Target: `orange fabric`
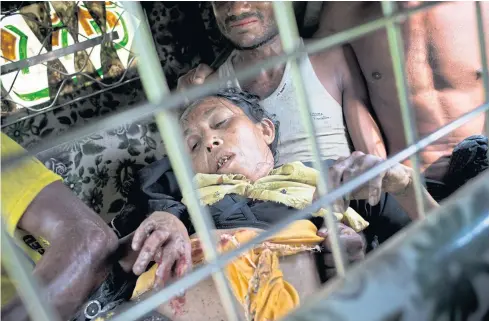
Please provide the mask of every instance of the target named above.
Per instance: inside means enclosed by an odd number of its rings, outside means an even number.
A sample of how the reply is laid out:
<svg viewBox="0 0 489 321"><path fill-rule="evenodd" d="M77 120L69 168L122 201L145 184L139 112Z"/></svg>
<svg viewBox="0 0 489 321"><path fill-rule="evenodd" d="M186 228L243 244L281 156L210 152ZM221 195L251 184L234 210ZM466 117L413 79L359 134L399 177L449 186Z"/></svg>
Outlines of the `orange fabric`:
<svg viewBox="0 0 489 321"><path fill-rule="evenodd" d="M227 266L225 272L234 294L245 310L248 320L262 321L267 320L277 320L288 313L300 304L299 296L294 287L285 280L279 266L279 257L296 254L300 252L320 250L318 245L325 239L318 236L316 227L309 220L301 220L293 223L276 235L242 255ZM256 237L258 233L252 230L241 229L231 234L223 234L217 248L220 253L232 250ZM151 269L140 276L138 280L132 297L134 298L153 288L157 263ZM199 239L192 239L192 258L194 266L204 263L205 259L201 248Z"/></svg>

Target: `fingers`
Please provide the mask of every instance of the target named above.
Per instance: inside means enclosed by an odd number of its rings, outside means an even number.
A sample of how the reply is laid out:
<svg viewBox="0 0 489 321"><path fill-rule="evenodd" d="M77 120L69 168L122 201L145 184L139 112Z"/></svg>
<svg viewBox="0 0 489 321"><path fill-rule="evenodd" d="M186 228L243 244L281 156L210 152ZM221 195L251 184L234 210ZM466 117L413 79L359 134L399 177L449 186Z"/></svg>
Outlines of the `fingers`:
<svg viewBox="0 0 489 321"><path fill-rule="evenodd" d="M161 258L159 262L159 266L156 272L155 283L155 287L161 287L165 285L172 276L172 270L174 266L175 277L181 277L191 270L191 244L178 237L168 242L162 251Z"/></svg>
<svg viewBox="0 0 489 321"><path fill-rule="evenodd" d="M195 70L195 71L191 80L191 83L195 85L202 84L204 83L205 79L209 76L214 72L212 68L206 64L199 64Z"/></svg>
<svg viewBox="0 0 489 321"><path fill-rule="evenodd" d="M328 232L326 227L323 227L319 229L317 233L318 236L326 238L328 234L327 234Z"/></svg>
<svg viewBox="0 0 489 321"><path fill-rule="evenodd" d="M334 189L338 188L342 183L344 181L343 177L346 171L353 165L354 159L350 157L347 158L341 157L329 168L329 176L330 188ZM342 198L335 200L333 206L333 210L338 212L342 212L346 210L347 205Z"/></svg>
<svg viewBox="0 0 489 321"><path fill-rule="evenodd" d="M344 235L342 241L344 242L344 246L349 259L351 261L357 257L359 253L363 253L364 251L365 245L361 235L360 235L356 233L355 234L349 235Z"/></svg>
<svg viewBox="0 0 489 321"><path fill-rule="evenodd" d="M137 229L134 234L132 242L132 249L135 251L139 251L144 243L147 237L149 237L153 230L155 229L156 225L154 221L150 219L146 219Z"/></svg>
<svg viewBox="0 0 489 321"><path fill-rule="evenodd" d="M191 243L189 242L183 242L183 248L180 254L180 257L177 262L176 265L175 269L176 273L175 273L177 277L181 277L187 273L192 269L192 254Z"/></svg>
<svg viewBox="0 0 489 321"><path fill-rule="evenodd" d="M351 157L345 158L344 157L340 157L330 168L329 166L329 175L331 186L334 189L340 186L341 184L344 172L347 168L350 168L354 161L355 160Z"/></svg>
<svg viewBox="0 0 489 321"><path fill-rule="evenodd" d="M343 224L339 224L340 242L345 250L346 258L348 262L355 262L364 258L365 254L365 243L363 237L352 229ZM333 256L331 252L331 243L327 236L327 232L325 228L318 230L318 235L326 238L322 245L325 247L325 253L324 258L326 267L334 267L335 265Z"/></svg>
<svg viewBox="0 0 489 321"><path fill-rule="evenodd" d="M167 281L171 278L171 270L177 259L177 254L172 247L167 247L164 251L163 259L159 263L156 273L155 278L155 282L154 287L163 287Z"/></svg>
<svg viewBox="0 0 489 321"><path fill-rule="evenodd" d="M160 230L156 230L147 238L141 251L133 267L134 274L139 275L143 273L148 265L153 259L163 244L167 241L170 236L170 232ZM159 254L161 256L165 255Z"/></svg>
<svg viewBox="0 0 489 321"><path fill-rule="evenodd" d="M368 203L372 206L373 206L377 205L380 201L383 188L383 179L384 175L382 175L376 177L370 181L369 180L368 187L368 199L367 197Z"/></svg>
<svg viewBox="0 0 489 321"><path fill-rule="evenodd" d="M361 152L356 151L349 157L345 159L340 159L332 166L330 175L334 189L342 184L347 182L364 173L381 162L382 159L373 155L367 155ZM383 184L386 173L383 173L372 179L366 184L359 187L346 197L347 202L343 201L343 209L344 211L349 204L349 200L354 199L366 199L371 206L377 205L380 201L383 190Z"/></svg>
<svg viewBox="0 0 489 321"><path fill-rule="evenodd" d="M185 90L189 87L193 85L199 85L204 83L205 79L211 75L214 71L211 67L205 64L199 64L197 67L191 70L184 75L178 78L177 85L177 92L181 92Z"/></svg>

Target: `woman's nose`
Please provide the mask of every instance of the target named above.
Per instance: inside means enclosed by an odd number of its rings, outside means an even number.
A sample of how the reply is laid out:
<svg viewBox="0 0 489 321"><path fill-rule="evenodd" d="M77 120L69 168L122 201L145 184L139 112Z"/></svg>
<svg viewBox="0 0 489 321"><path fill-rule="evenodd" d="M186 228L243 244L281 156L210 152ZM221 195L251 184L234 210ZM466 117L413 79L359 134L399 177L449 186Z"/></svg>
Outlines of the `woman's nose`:
<svg viewBox="0 0 489 321"><path fill-rule="evenodd" d="M221 145L222 145L223 141L219 138L215 137L212 137L208 142L206 145L206 148L209 153L215 148Z"/></svg>

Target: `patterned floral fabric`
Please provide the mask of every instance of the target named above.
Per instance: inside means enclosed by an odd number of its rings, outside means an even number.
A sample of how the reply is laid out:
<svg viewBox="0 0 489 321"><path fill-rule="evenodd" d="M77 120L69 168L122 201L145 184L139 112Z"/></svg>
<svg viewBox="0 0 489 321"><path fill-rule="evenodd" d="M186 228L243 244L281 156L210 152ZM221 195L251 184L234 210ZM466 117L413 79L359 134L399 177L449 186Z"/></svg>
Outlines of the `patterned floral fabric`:
<svg viewBox="0 0 489 321"><path fill-rule="evenodd" d="M132 184L134 172L165 154L163 143L154 123L149 121L124 125L112 130L101 132L97 134L42 153L39 157L47 167L63 177L67 186L90 207L108 221L122 209L126 203L128 190ZM155 1L141 3L146 13L160 61L171 89L175 88L179 77L202 62L211 64L229 45L218 30L210 1L192 2ZM73 102L66 106L3 127L2 131L21 145L28 149L45 139L60 135L75 126L82 126L87 123L95 121L111 113L143 103L146 99L139 79L102 93L97 93L101 88L96 85L89 88L82 88L62 98L67 102L90 94L94 96ZM11 2L8 7L2 6L2 12L35 2ZM137 75L133 71L126 79L131 79Z"/></svg>
<svg viewBox="0 0 489 321"><path fill-rule="evenodd" d="M111 130L103 130L95 135L43 152L38 156L48 168L62 176L66 185L81 199L107 221L114 217L126 204L128 190L132 186L134 175L140 168L165 155L163 143L155 124L150 120L136 123L129 123ZM175 88L179 76L185 73L202 61L211 64L219 50L218 40L212 40L207 35L208 31L214 27L210 3L158 2L143 2L143 7L148 17L156 48L170 88ZM27 149L38 144L42 140L60 135L75 126L82 126L89 122L95 121L115 111L119 111L145 102L146 99L139 80L130 83L73 103L46 113L13 123L2 128L3 132ZM100 89L95 87L82 89L64 98L69 101L94 92Z"/></svg>
<svg viewBox="0 0 489 321"><path fill-rule="evenodd" d="M163 157L165 153L163 143L155 124L151 122L140 122L121 126L115 129L99 133L52 149L39 154L38 157L49 169L63 177L66 186L96 212L101 214L107 222L122 209L126 203L127 194L134 181L134 176L137 171L148 164L152 163L155 159Z"/></svg>

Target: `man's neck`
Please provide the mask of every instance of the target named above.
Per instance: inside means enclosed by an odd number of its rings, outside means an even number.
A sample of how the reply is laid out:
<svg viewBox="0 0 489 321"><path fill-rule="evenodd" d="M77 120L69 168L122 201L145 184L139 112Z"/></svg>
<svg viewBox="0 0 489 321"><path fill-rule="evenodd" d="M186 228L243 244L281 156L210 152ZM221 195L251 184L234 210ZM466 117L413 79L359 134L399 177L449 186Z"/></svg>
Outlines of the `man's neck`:
<svg viewBox="0 0 489 321"><path fill-rule="evenodd" d="M253 64L257 62L262 61L269 57L277 56L283 53L282 45L279 36L277 35L267 43L257 48L249 50L238 50L233 62L235 68L242 65L248 65Z"/></svg>
<svg viewBox="0 0 489 321"><path fill-rule="evenodd" d="M280 39L277 35L272 40L256 49L250 50L238 50L232 61L233 68L236 70L244 69L266 60L267 58L280 55L283 51ZM277 65L273 68L266 70L264 70L252 80L242 83L240 87L258 96L262 99L267 98L278 86L284 74L286 63Z"/></svg>

